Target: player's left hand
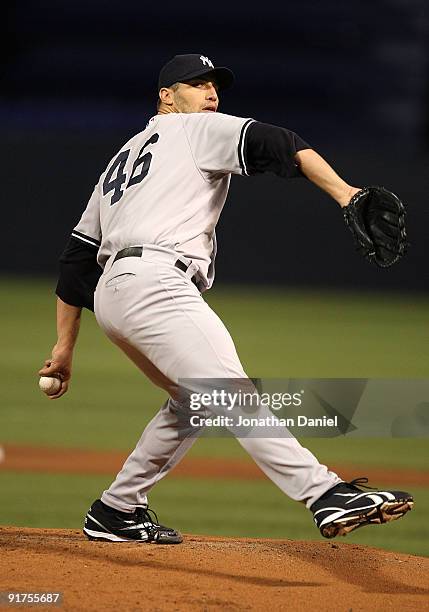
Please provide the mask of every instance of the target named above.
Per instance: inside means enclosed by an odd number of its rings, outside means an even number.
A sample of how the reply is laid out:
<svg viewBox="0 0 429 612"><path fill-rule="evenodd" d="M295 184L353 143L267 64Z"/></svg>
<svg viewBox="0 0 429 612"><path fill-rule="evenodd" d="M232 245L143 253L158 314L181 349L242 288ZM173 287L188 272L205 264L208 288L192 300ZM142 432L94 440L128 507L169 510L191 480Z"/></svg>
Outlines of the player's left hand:
<svg viewBox="0 0 429 612"><path fill-rule="evenodd" d="M45 360L45 365L38 372L39 376L57 376L61 381L61 388L55 395L48 395L49 399L57 399L66 393L68 389L70 378L71 380L72 362L73 352L67 349L62 349L55 345L52 351L52 358Z"/></svg>
<svg viewBox="0 0 429 612"><path fill-rule="evenodd" d="M405 208L401 200L393 193L382 187L373 186L363 188L353 195L348 205L343 208L344 220L351 231L358 250L362 253L363 256L380 267L389 267L398 261L405 253L408 246L405 223Z"/></svg>

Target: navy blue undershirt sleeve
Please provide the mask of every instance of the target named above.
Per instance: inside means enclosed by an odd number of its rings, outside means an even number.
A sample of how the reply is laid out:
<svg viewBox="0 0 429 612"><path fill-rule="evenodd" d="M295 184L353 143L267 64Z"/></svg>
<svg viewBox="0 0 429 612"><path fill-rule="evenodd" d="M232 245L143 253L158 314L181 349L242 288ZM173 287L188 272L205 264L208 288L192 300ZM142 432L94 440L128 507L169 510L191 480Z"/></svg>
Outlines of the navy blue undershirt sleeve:
<svg viewBox="0 0 429 612"><path fill-rule="evenodd" d="M248 175L253 175L271 172L280 177L287 178L304 177L294 159L296 152L305 149L313 148L294 132L287 129L273 125L255 121L249 125L246 134L244 146L244 159Z"/></svg>
<svg viewBox="0 0 429 612"><path fill-rule="evenodd" d="M56 289L56 295L63 301L68 304L73 306L86 308L94 312L94 292L98 281L102 273L102 270L97 261L98 248L88 243L71 236L60 258L59 263L59 277Z"/></svg>

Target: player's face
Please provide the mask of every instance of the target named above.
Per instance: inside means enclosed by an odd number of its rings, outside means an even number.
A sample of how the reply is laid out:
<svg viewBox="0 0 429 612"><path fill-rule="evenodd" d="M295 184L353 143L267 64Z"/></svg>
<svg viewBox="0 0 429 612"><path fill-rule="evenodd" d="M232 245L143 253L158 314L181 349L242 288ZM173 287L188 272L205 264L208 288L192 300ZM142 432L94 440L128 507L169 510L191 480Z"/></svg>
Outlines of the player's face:
<svg viewBox="0 0 429 612"><path fill-rule="evenodd" d="M216 112L219 102L217 84L211 80L205 80L200 78L184 83L180 83L173 95L174 103L177 109L177 112L184 113Z"/></svg>

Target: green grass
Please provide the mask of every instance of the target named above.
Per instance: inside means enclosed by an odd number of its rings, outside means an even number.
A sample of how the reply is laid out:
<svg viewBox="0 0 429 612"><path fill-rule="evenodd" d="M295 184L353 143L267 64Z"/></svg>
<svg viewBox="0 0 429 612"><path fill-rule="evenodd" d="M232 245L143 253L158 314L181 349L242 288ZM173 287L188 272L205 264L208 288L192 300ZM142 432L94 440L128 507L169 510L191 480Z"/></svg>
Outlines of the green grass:
<svg viewBox="0 0 429 612"><path fill-rule="evenodd" d="M429 452L427 439L419 439L403 438L399 439L379 438L338 438L328 439L306 438L300 440L301 444L309 449L324 463L334 464L338 467L342 464L358 464L364 468L374 466L387 469L396 468L427 470L429 463ZM193 457L227 457L251 460L247 454L236 440L232 438L200 438L187 454Z"/></svg>
<svg viewBox="0 0 429 612"><path fill-rule="evenodd" d="M172 478L158 484L150 498L150 503L156 510L165 524L174 526L186 533L263 538L275 538L301 540L323 540L313 523L311 515L304 506L288 499L273 485L268 482L246 482ZM90 504L110 482L109 478L93 476L72 476L18 473L0 473L0 487L9 494L4 497L0 510L0 523L20 526L80 528L85 514ZM415 488L416 507L411 514L396 523L359 530L347 537L346 542L371 545L386 549L429 556L429 545L427 519L429 511L429 491Z"/></svg>
<svg viewBox="0 0 429 612"><path fill-rule="evenodd" d="M37 390L37 371L56 340L54 282L4 279L0 283L0 315L2 323L2 350L0 356L0 436L3 441L82 447L127 449L133 446L142 429L165 399L165 393L154 387L140 373L104 336L91 313L85 312L74 362L74 375L69 393L58 401L49 401ZM429 299L421 297L371 296L331 293L295 292L282 289L220 289L208 293L208 300L232 332L240 355L249 375L259 377L424 377L428 375L427 350L428 343ZM335 440L336 448L345 448L339 440ZM216 443L206 445L207 450L216 447ZM233 448L227 440L223 447Z"/></svg>
<svg viewBox="0 0 429 612"><path fill-rule="evenodd" d="M429 299L415 296L406 297L372 294L298 292L279 289L236 289L232 290L215 290L208 300L225 321L237 343L241 359L250 376L265 377L373 377L400 378L427 377L429 373L427 353L429 314Z"/></svg>
<svg viewBox="0 0 429 612"><path fill-rule="evenodd" d="M37 388L37 372L56 340L54 282L38 280L0 279L0 316L2 323L2 349L0 353L0 441L25 444L125 450L133 448L143 428L165 399L165 393L153 387L127 359L104 336L91 313L85 312L74 364L74 374L70 392L59 401L48 401ZM409 378L428 377L429 298L420 296L362 295L261 288L218 288L208 293L207 299L229 328L248 375L256 377L364 377ZM153 498L166 517L186 531L268 537L318 538L303 508L289 501L269 482L248 483L168 479L157 486ZM109 481L98 477L81 477L0 473L2 492L0 523L76 527L90 502ZM352 463L362 465L362 476L368 466L427 469L429 462L428 444L426 439L334 439L307 439L305 443L324 463ZM420 490L416 512L399 524L360 532L352 536L354 541L427 554L422 511L429 511L428 491ZM246 457L238 443L231 439L208 438L197 441L190 453L195 456Z"/></svg>

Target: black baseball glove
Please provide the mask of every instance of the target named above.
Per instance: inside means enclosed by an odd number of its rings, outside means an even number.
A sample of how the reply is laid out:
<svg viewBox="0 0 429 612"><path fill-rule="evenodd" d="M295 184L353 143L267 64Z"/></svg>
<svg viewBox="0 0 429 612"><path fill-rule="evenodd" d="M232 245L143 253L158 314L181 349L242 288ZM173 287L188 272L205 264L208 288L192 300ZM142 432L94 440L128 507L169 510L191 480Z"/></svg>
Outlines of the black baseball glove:
<svg viewBox="0 0 429 612"><path fill-rule="evenodd" d="M405 224L405 208L400 199L393 193L382 187L372 186L362 189L354 195L347 206L343 210L345 222L351 231L358 250L362 253L363 256L380 267L389 267L398 261L405 253L408 245Z"/></svg>

